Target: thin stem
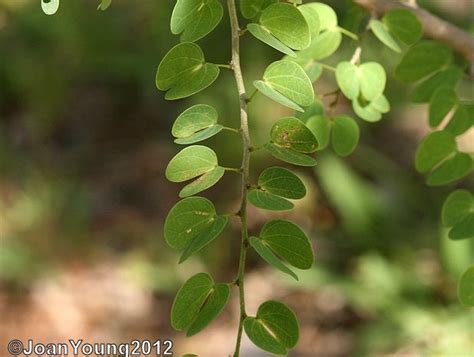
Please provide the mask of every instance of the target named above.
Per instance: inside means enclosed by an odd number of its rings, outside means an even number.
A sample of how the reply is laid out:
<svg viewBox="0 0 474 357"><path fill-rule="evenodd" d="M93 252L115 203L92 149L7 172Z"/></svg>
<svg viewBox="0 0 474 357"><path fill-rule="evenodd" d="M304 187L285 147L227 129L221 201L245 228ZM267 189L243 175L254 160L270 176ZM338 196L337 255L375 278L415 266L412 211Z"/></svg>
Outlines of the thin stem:
<svg viewBox="0 0 474 357"><path fill-rule="evenodd" d="M333 72L336 72L336 68L327 64L321 63L319 64L325 69L329 70Z"/></svg>
<svg viewBox="0 0 474 357"><path fill-rule="evenodd" d="M247 104L249 104L253 99L258 92L256 89L255 89L251 95L246 99Z"/></svg>
<svg viewBox="0 0 474 357"><path fill-rule="evenodd" d="M224 167L223 168L227 171L229 171L238 173L242 173L242 170L240 168Z"/></svg>
<svg viewBox="0 0 474 357"><path fill-rule="evenodd" d="M250 137L248 124L247 97L240 64L240 31L235 3L235 0L227 0L232 36L232 59L231 64L234 70L235 80L240 100L240 110L241 132L243 143L242 172L241 193L241 203L239 213L241 220L241 244L238 274L236 282L239 288L240 317L235 349L234 353L234 357L240 356L240 348L243 329L243 323L246 316L245 305L244 278L248 236L247 219L247 188L249 184L250 148L252 147Z"/></svg>
<svg viewBox="0 0 474 357"><path fill-rule="evenodd" d="M224 125L223 130L225 130L230 131L236 133L240 133L240 129L233 128L225 126Z"/></svg>
<svg viewBox="0 0 474 357"><path fill-rule="evenodd" d="M219 67L228 69L232 69L232 66L229 64L215 64Z"/></svg>
<svg viewBox="0 0 474 357"><path fill-rule="evenodd" d="M359 41L359 36L350 31L344 28L340 27L338 27L338 30L343 34L347 36L356 41Z"/></svg>

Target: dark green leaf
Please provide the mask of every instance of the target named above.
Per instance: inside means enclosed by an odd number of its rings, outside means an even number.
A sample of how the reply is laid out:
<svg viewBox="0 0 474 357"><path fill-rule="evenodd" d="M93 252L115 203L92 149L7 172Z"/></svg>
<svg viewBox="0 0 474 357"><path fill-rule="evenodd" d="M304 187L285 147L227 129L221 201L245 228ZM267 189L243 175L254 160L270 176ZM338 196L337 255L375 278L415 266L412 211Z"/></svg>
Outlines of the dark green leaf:
<svg viewBox="0 0 474 357"><path fill-rule="evenodd" d="M472 170L473 165L471 155L464 153L456 153L453 157L448 159L444 161L437 167L433 171L428 177L426 181L427 185L431 186L435 186L444 185L458 180L464 177L469 174Z"/></svg>
<svg viewBox="0 0 474 357"><path fill-rule="evenodd" d="M302 199L306 194L306 190L302 181L293 173L291 171L284 168L276 167L272 167L264 170L261 174L258 181L259 188L270 193L289 199Z"/></svg>
<svg viewBox="0 0 474 357"><path fill-rule="evenodd" d="M459 81L462 75L462 70L458 67L451 67L445 70L440 71L417 86L411 95L411 100L416 103L420 103L429 102L432 96L436 90L442 86L448 88L454 89Z"/></svg>
<svg viewBox="0 0 474 357"><path fill-rule="evenodd" d="M260 239L256 237L249 237L250 244L261 257L269 264L283 272L291 276L296 280L298 280L298 276L278 259L267 245Z"/></svg>
<svg viewBox="0 0 474 357"><path fill-rule="evenodd" d="M470 307L474 306L474 265L466 270L462 275L459 282L458 289L458 295L459 299L463 305Z"/></svg>
<svg viewBox="0 0 474 357"><path fill-rule="evenodd" d="M260 233L260 238L274 251L292 265L301 269L308 269L312 266L314 259L313 249L309 240L305 233L298 226L291 222L284 220L274 220L265 224Z"/></svg>
<svg viewBox="0 0 474 357"><path fill-rule="evenodd" d="M353 118L345 116L339 116L334 118L332 132L331 140L333 149L338 155L342 156L346 156L352 153L356 147L359 141L359 127Z"/></svg>
<svg viewBox="0 0 474 357"><path fill-rule="evenodd" d="M474 237L474 212L471 212L463 219L452 228L449 233L449 238L453 240L469 239Z"/></svg>
<svg viewBox="0 0 474 357"><path fill-rule="evenodd" d="M416 170L422 173L426 173L434 167L454 153L456 149L456 145L455 138L450 134L444 131L438 131L430 134L421 142L416 153L415 164Z"/></svg>
<svg viewBox="0 0 474 357"><path fill-rule="evenodd" d="M371 20L370 22L370 26L372 31L377 38L384 44L391 49L396 52L399 53L401 52L401 48L389 32L385 24L378 20Z"/></svg>
<svg viewBox="0 0 474 357"><path fill-rule="evenodd" d="M253 189L248 192L247 197L249 202L256 207L263 209L277 211L283 211L290 210L295 207L291 202L279 196L257 189Z"/></svg>
<svg viewBox="0 0 474 357"><path fill-rule="evenodd" d="M454 90L450 88L445 87L441 87L435 91L430 101L429 110L429 122L431 127L435 127L439 125L449 112L453 109L457 102L457 96Z"/></svg>
<svg viewBox="0 0 474 357"><path fill-rule="evenodd" d="M431 41L424 41L410 48L403 58L401 62L396 68L395 73L396 78L405 82L413 82L424 78L448 65L452 60L453 55L449 47L439 42Z"/></svg>
<svg viewBox="0 0 474 357"><path fill-rule="evenodd" d="M309 167L318 165L315 159L307 155L296 152L292 150L280 147L270 143L265 145L265 149L273 156L278 159L291 164L301 166L305 166Z"/></svg>
<svg viewBox="0 0 474 357"><path fill-rule="evenodd" d="M465 218L474 208L474 199L469 191L464 190L460 189L455 191L450 194L446 200L443 205L442 214L442 221L444 226L450 227L454 226Z"/></svg>
<svg viewBox="0 0 474 357"><path fill-rule="evenodd" d="M460 104L456 112L445 128L445 130L451 133L452 135L457 136L461 135L474 126L474 104Z"/></svg>
<svg viewBox="0 0 474 357"><path fill-rule="evenodd" d="M383 17L383 21L387 27L399 40L408 45L412 45L419 41L422 35L423 31L422 25L415 14L407 9L396 9L390 11Z"/></svg>
<svg viewBox="0 0 474 357"><path fill-rule="evenodd" d="M204 174L198 178L194 181L184 187L179 193L179 197L183 198L191 196L203 191L215 185L223 176L225 172L225 169L219 166Z"/></svg>
<svg viewBox="0 0 474 357"><path fill-rule="evenodd" d="M272 4L278 2L278 0L240 0L240 8L243 16L248 19L252 19L256 17L267 7Z"/></svg>
<svg viewBox="0 0 474 357"><path fill-rule="evenodd" d="M302 153L311 153L316 151L318 144L316 139L312 132L308 129L302 121L294 117L285 117L277 121L272 128L271 133L271 139L273 143L281 147Z"/></svg>

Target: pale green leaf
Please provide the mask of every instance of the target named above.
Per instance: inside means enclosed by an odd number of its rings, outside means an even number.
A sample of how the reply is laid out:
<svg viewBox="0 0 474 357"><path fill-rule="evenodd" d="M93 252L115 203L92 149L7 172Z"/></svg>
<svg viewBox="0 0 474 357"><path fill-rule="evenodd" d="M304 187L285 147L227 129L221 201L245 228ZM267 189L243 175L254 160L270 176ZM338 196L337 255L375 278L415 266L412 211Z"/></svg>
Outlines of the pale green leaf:
<svg viewBox="0 0 474 357"><path fill-rule="evenodd" d="M112 4L112 0L101 0L99 5L98 8L100 10L104 11L108 9L111 5Z"/></svg>
<svg viewBox="0 0 474 357"><path fill-rule="evenodd" d="M376 122L380 120L381 120L382 116L381 110L377 110L375 106L371 103L369 103L364 106L362 106L358 99L352 101L352 104L354 112L361 118L369 122Z"/></svg>
<svg viewBox="0 0 474 357"><path fill-rule="evenodd" d="M459 282L458 289L458 295L459 299L463 305L470 307L474 307L474 265L466 270L462 275Z"/></svg>
<svg viewBox="0 0 474 357"><path fill-rule="evenodd" d="M185 145L193 144L207 139L217 134L222 131L224 127L220 124L216 124L212 126L195 133L195 134L188 137L184 138L175 139L174 141L176 144Z"/></svg>
<svg viewBox="0 0 474 357"><path fill-rule="evenodd" d="M317 150L319 151L325 149L328 145L330 140L331 126L332 128L331 122L329 119L321 115L316 115L311 117L307 120L306 125L311 131L316 138L318 142L318 146Z"/></svg>
<svg viewBox="0 0 474 357"><path fill-rule="evenodd" d="M248 31L255 37L261 41L281 52L290 56L295 57L296 55L294 51L275 37L268 31L260 25L255 23L251 23L247 25Z"/></svg>
<svg viewBox="0 0 474 357"><path fill-rule="evenodd" d="M334 29L338 26L338 22L337 15L333 8L328 5L321 3L314 2L303 6L309 6L318 13L320 22L320 30L323 31Z"/></svg>
<svg viewBox="0 0 474 357"><path fill-rule="evenodd" d="M271 139L273 143L281 147L302 153L311 153L316 151L318 144L316 139L312 132L308 129L302 121L294 117L286 117L278 120L271 129Z"/></svg>
<svg viewBox="0 0 474 357"><path fill-rule="evenodd" d="M254 86L258 90L263 94L274 101L287 107L299 112L304 112L304 109L300 106L275 90L263 81L259 80L253 82Z"/></svg>
<svg viewBox="0 0 474 357"><path fill-rule="evenodd" d="M43 11L46 15L54 15L58 10L60 4L60 0L41 0L41 7Z"/></svg>
<svg viewBox="0 0 474 357"><path fill-rule="evenodd" d="M359 98L360 88L359 68L356 65L346 61L344 61L339 63L336 69L336 78L338 86L346 97L352 100Z"/></svg>
<svg viewBox="0 0 474 357"><path fill-rule="evenodd" d="M260 239L256 237L250 237L249 240L250 244L261 257L269 264L283 272L291 276L296 280L298 280L297 275L277 258L274 254L269 247L266 246L264 242Z"/></svg>
<svg viewBox="0 0 474 357"><path fill-rule="evenodd" d="M181 182L186 181L206 173L214 169L218 166L217 157L214 151L207 147L199 145L194 145L181 150L178 154L173 157L167 167L165 172L167 179L173 182Z"/></svg>
<svg viewBox="0 0 474 357"><path fill-rule="evenodd" d="M359 127L355 121L355 120L350 117L346 116L339 116L334 118L331 138L332 146L335 152L340 156L346 156L352 153L356 147L359 141Z"/></svg>
<svg viewBox="0 0 474 357"><path fill-rule="evenodd" d="M194 134L199 131L212 126L217 123L218 117L218 113L212 106L199 104L189 108L179 115L174 124L172 128L172 135L177 138L183 138L188 137Z"/></svg>
<svg viewBox="0 0 474 357"><path fill-rule="evenodd" d="M299 166L305 166L309 167L316 166L317 164L316 160L309 156L286 148L280 147L270 143L267 143L264 147L271 155L278 159L291 164Z"/></svg>
<svg viewBox="0 0 474 357"><path fill-rule="evenodd" d="M307 58L315 60L321 60L326 58L332 55L339 47L342 41L342 36L339 30L337 28L335 29L326 31L321 33L313 40L308 48L297 53L297 58Z"/></svg>
<svg viewBox="0 0 474 357"><path fill-rule="evenodd" d="M390 110L390 104L385 96L383 94L379 96L374 100L370 103L370 107L374 108L373 109L382 113L388 113Z"/></svg>
<svg viewBox="0 0 474 357"><path fill-rule="evenodd" d="M316 38L319 34L320 30L320 20L318 11L313 7L311 3L307 4L305 4L298 7L298 8L301 12L305 18L310 30L311 38L312 39Z"/></svg>
<svg viewBox="0 0 474 357"><path fill-rule="evenodd" d="M379 97L383 92L385 88L386 82L386 74L384 68L379 64L375 62L368 62L361 65L359 69L360 90L365 99L369 101L372 101Z"/></svg>
<svg viewBox="0 0 474 357"><path fill-rule="evenodd" d="M295 224L289 221L277 219L266 223L262 229L259 236L273 251L292 265L300 269L310 269L314 261L313 249L309 240L305 233Z"/></svg>
<svg viewBox="0 0 474 357"><path fill-rule="evenodd" d="M306 194L306 189L301 179L289 170L279 167L271 167L264 170L259 176L258 183L259 188L267 192L289 199L302 199Z"/></svg>
<svg viewBox="0 0 474 357"><path fill-rule="evenodd" d="M189 184L184 187L179 193L179 197L183 198L191 196L203 191L215 185L223 176L226 170L218 165L217 167L206 173L201 176Z"/></svg>
<svg viewBox="0 0 474 357"><path fill-rule="evenodd" d="M385 24L378 20L371 20L370 22L370 26L372 31L377 38L384 44L391 49L396 52L399 53L401 52L401 48L392 36L388 31Z"/></svg>
<svg viewBox="0 0 474 357"><path fill-rule="evenodd" d="M275 211L283 211L290 210L294 208L294 204L284 198L258 189L253 189L248 192L247 197L248 201L253 205L258 208Z"/></svg>

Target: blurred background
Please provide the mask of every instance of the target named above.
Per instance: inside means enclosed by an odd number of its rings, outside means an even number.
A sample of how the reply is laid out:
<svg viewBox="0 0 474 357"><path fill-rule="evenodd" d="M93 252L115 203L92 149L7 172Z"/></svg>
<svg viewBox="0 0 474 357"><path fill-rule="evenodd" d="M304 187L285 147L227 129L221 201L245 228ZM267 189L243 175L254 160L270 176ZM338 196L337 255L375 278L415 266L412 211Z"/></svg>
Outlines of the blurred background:
<svg viewBox="0 0 474 357"><path fill-rule="evenodd" d="M238 127L238 106L232 73L224 70L214 86L189 99L167 103L153 82L159 61L179 39L168 32L173 0L115 1L106 12L96 11L97 1L62 1L58 14L48 17L42 13L39 0L0 0L0 356L6 355L5 344L12 338L48 343L80 338L88 342L125 342L135 339L173 339L175 355L191 352L204 356L225 356L233 351L238 314L235 291L225 311L205 330L191 339L170 329L169 312L174 294L183 281L198 271L209 271L220 281L230 281L237 273L239 241L239 221L232 221L222 236L197 256L178 266L178 253L166 246L161 227L167 212L178 200L179 185L167 182L163 174L168 161L180 148L172 142L170 128L177 115L192 104L203 103L215 106L224 125ZM413 159L418 142L429 132L426 106L409 104L410 88L390 78L387 93L393 109L379 124L358 121L362 131L360 147L347 159L336 158L328 149L318 154L317 168L294 168L308 187L308 196L296 204L296 210L279 215L293 219L306 230L315 247L316 261L312 270L299 272L300 280L297 284L250 253L247 274L248 313L254 313L261 302L271 298L282 300L295 310L301 322L301 340L291 356L474 356L473 311L459 306L456 295L457 278L473 259L473 241L449 241L439 221L442 202L453 187L429 188L414 170ZM257 94L250 107L252 138L256 145L265 143L272 122L292 112ZM280 57L277 52L246 35L243 40L243 67L248 83L260 77L268 64ZM472 32L474 14L472 0L425 0L418 4ZM239 177L229 172L221 183L203 194L214 201L220 213L232 212L238 207ZM217 29L200 42L210 62L225 63L230 57L228 20L224 19ZM239 166L240 139L227 131L209 140L224 166ZM400 58L369 35L364 40L363 61L374 59L384 64L389 75ZM342 26L357 32L368 14L345 0L327 1L337 9ZM258 232L263 223L276 215L250 207L250 232ZM252 163L253 178L270 164L282 164L259 152ZM355 45L346 38L338 52L324 62L332 64L351 55ZM336 89L333 74L326 74L317 82L316 91L320 95ZM473 131L460 138L465 151L474 152ZM460 88L463 98L473 100L472 82L465 81ZM266 356L245 340L243 356ZM351 113L350 103L341 100L336 113ZM474 190L474 180L471 176L457 186Z"/></svg>

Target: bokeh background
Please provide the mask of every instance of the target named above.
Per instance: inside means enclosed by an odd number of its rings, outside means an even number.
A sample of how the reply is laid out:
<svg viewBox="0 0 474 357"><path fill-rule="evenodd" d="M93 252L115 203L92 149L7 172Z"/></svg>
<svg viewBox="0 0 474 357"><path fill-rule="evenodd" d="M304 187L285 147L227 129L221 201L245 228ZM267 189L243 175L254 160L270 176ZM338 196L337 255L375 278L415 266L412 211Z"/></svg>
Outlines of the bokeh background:
<svg viewBox="0 0 474 357"><path fill-rule="evenodd" d="M232 74L224 70L215 85L188 100L166 102L153 84L157 65L169 48L179 41L169 31L169 20L174 0L115 1L106 12L96 11L97 1L64 0L57 15L49 17L43 14L38 0L0 0L0 356L6 356L5 344L12 338L49 342L80 338L88 342L124 342L136 339L173 339L175 355L191 351L202 356L223 356L232 353L238 316L236 294L220 317L193 339L171 330L168 316L176 288L197 271L210 271L218 280L229 281L236 275L239 244L238 221L232 221L222 236L197 256L178 266L178 254L166 246L161 229L168 209L178 200L179 186L165 181L165 165L179 149L172 141L170 128L177 115L192 104L205 103L215 106L224 124L238 127L238 106ZM310 192L291 212L279 215L296 221L310 234L317 256L312 270L299 272L300 282L296 283L250 254L247 272L248 313L253 313L262 301L272 298L283 300L297 312L301 322L301 340L291 356L474 356L473 311L460 306L456 297L456 281L473 257L472 241L449 242L439 220L441 204L453 187L429 188L414 170L413 159L418 142L427 134L427 107L408 103L410 88L390 78L387 93L394 109L378 124L361 122L361 143L353 155L341 160L327 150L319 154L316 169L295 168ZM254 143L264 144L273 121L291 112L257 94L251 106L251 127ZM249 88L270 62L279 58L276 52L246 35L243 41L243 66ZM474 30L472 0L423 0L418 4L466 29ZM230 58L229 22L225 19L216 30L200 42L210 62L225 63ZM219 212L231 212L238 207L238 176L229 172L221 183L204 194L215 201ZM240 165L240 139L227 131L208 141L226 167ZM381 61L390 75L400 58L368 35L364 40L363 60ZM327 1L337 9L343 26L356 31L367 14L346 0ZM250 208L250 230L255 233L273 214ZM253 178L267 165L278 163L261 152L252 161ZM355 45L346 39L338 52L325 62L331 64L351 55ZM331 73L324 75L315 88L318 94L330 92L336 87ZM474 152L473 131L461 138L462 149ZM462 82L461 97L473 100L472 82ZM265 356L244 339L244 356ZM350 114L350 105L342 99L336 111ZM474 180L471 176L457 185L473 190Z"/></svg>

